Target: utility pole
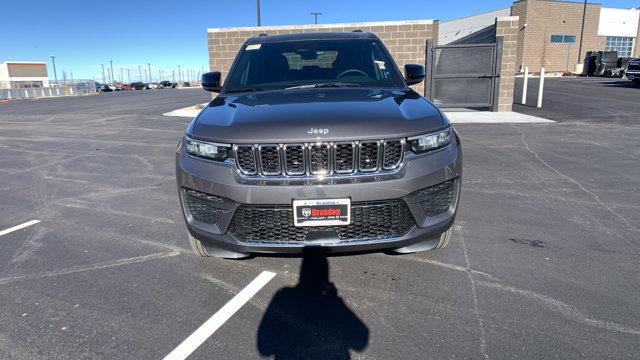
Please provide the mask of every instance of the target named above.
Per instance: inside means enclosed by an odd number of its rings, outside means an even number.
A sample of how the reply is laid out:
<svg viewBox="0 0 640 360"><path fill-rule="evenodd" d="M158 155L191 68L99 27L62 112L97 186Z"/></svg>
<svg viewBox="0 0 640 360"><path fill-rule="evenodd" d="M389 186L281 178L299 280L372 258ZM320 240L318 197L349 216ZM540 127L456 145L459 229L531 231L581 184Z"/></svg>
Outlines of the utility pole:
<svg viewBox="0 0 640 360"><path fill-rule="evenodd" d="M260 0L257 0L257 26L260 27L261 25L261 15L260 4Z"/></svg>
<svg viewBox="0 0 640 360"><path fill-rule="evenodd" d="M150 65L150 63L147 63L149 72L148 71L149 75L149 83L153 82L152 81L152 75Z"/></svg>
<svg viewBox="0 0 640 360"><path fill-rule="evenodd" d="M102 79L103 83L106 83L105 74L104 64L100 64L102 69Z"/></svg>
<svg viewBox="0 0 640 360"><path fill-rule="evenodd" d="M318 16L323 14L319 12L311 12L310 15L313 15L315 19L315 24L318 24Z"/></svg>
<svg viewBox="0 0 640 360"><path fill-rule="evenodd" d="M140 80L138 81L142 82L143 81L142 78L141 66L139 65L138 64L139 72L139 78Z"/></svg>
<svg viewBox="0 0 640 360"><path fill-rule="evenodd" d="M128 78L128 82L129 84L131 83L130 70L131 69L127 69Z"/></svg>
<svg viewBox="0 0 640 360"><path fill-rule="evenodd" d="M581 55L582 54L583 42L585 24L587 7L587 0L584 1L583 9L581 30L581 34L580 38L578 56L578 64L582 64L583 63L583 59Z"/></svg>
<svg viewBox="0 0 640 360"><path fill-rule="evenodd" d="M111 79L110 81L111 83L115 82L114 75L113 66L113 62L114 61L110 60L111 75Z"/></svg>
<svg viewBox="0 0 640 360"><path fill-rule="evenodd" d="M54 75L54 80L56 84L57 82L57 75L55 61L55 56L51 56L53 65Z"/></svg>

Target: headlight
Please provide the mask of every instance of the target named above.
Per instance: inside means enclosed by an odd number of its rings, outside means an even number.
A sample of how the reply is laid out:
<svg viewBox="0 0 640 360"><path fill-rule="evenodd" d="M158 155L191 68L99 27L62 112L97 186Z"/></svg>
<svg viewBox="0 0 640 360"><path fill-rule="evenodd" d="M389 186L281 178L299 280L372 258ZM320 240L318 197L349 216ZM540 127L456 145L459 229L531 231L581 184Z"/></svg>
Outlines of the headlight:
<svg viewBox="0 0 640 360"><path fill-rule="evenodd" d="M451 138L451 131L449 127L444 130L434 133L416 137L410 138L408 140L409 146L411 151L417 154L426 152L441 148L450 144Z"/></svg>
<svg viewBox="0 0 640 360"><path fill-rule="evenodd" d="M187 152L190 155L211 160L222 161L226 160L229 156L231 152L231 146L226 144L220 144L201 141L192 139L186 136L184 140Z"/></svg>

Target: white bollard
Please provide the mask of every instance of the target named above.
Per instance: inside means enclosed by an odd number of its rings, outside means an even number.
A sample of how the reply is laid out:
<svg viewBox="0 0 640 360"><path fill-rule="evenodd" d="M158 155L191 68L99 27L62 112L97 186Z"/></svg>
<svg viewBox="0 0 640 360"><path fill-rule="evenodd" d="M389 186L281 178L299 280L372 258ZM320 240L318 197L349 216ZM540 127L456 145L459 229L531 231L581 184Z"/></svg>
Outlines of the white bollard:
<svg viewBox="0 0 640 360"><path fill-rule="evenodd" d="M528 82L529 72L529 68L527 67L525 67L524 79L523 83L522 98L521 104L526 105L527 94Z"/></svg>
<svg viewBox="0 0 640 360"><path fill-rule="evenodd" d="M538 93L538 98L537 107L540 108L542 107L543 94L544 84L545 73L545 69L543 66L541 69L540 75L540 79Z"/></svg>
<svg viewBox="0 0 640 360"><path fill-rule="evenodd" d="M24 93L25 91L25 98L29 98L28 91L28 89L25 89Z"/></svg>

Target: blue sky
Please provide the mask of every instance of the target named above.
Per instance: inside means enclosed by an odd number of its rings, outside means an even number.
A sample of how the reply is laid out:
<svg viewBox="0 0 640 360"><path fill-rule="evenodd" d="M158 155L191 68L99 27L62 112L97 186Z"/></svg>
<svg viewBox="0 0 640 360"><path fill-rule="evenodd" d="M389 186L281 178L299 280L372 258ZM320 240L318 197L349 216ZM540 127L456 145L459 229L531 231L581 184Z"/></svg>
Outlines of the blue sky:
<svg viewBox="0 0 640 360"><path fill-rule="evenodd" d="M59 79L63 70L73 73L74 78L101 78L100 63L107 65L113 59L115 78L120 79L120 68L124 67L125 81L127 68L131 70L132 81L138 71L138 65L150 63L155 77L159 68L168 73L178 65L198 71L207 65L206 27L254 26L256 22L255 0L192 0L179 2L166 0L109 0L105 1L77 0L31 0L27 1L7 1L2 4L2 34L0 38L0 60L50 61L49 55L55 55ZM313 22L311 11L323 12L319 21L323 23L423 19L450 19L510 6L511 0L366 0L262 0L262 25L304 24ZM625 0L601 0L603 6L627 8L640 5L639 1Z"/></svg>

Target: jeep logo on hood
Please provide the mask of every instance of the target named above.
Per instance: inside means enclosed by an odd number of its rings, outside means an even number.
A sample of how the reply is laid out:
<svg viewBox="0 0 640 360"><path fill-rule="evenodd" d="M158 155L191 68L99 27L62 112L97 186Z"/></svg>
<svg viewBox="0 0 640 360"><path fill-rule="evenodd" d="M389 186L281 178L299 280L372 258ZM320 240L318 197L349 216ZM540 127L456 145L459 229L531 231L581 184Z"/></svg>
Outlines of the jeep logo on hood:
<svg viewBox="0 0 640 360"><path fill-rule="evenodd" d="M307 131L308 134L327 134L329 133L329 129L325 128L309 128Z"/></svg>

